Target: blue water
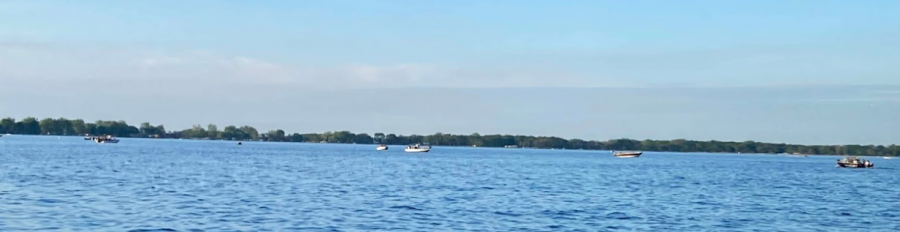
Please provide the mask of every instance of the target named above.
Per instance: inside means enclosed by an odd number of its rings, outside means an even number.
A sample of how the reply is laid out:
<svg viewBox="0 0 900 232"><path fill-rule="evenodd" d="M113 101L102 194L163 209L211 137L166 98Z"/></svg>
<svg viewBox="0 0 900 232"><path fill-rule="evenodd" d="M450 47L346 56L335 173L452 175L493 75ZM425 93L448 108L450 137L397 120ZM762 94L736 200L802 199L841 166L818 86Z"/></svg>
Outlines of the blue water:
<svg viewBox="0 0 900 232"><path fill-rule="evenodd" d="M97 144L74 137L32 136L5 136L0 139L0 231L38 230L105 231L482 231L900 231L900 160L873 159L876 169L842 169L833 167L836 157L795 157L767 155L650 153L638 159L614 159L608 152L584 151L437 147L429 154L405 154L398 145L385 152L376 152L373 145L347 145L245 142L243 146L221 141L124 139L118 144Z"/></svg>

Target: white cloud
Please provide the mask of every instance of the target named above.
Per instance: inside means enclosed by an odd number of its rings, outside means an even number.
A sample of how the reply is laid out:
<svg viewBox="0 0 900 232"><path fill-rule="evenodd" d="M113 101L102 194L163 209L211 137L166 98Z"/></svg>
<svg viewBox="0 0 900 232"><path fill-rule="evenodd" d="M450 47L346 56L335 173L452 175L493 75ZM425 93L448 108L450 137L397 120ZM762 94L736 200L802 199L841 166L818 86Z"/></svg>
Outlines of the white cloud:
<svg viewBox="0 0 900 232"><path fill-rule="evenodd" d="M569 74L539 67L476 67L458 67L442 65L413 63L402 63L379 65L365 64L308 65L300 63L278 62L246 56L225 55L201 51L170 52L105 49L69 49L61 47L50 47L18 46L14 44L7 44L0 48L8 52L0 52L0 80L5 81L11 86L36 86L39 79L64 86L97 89L99 84L115 81L116 86L139 86L156 91L188 91L195 88L216 89L247 89L258 91L268 88L277 89L328 89L430 87L525 87L548 86L585 86Z"/></svg>

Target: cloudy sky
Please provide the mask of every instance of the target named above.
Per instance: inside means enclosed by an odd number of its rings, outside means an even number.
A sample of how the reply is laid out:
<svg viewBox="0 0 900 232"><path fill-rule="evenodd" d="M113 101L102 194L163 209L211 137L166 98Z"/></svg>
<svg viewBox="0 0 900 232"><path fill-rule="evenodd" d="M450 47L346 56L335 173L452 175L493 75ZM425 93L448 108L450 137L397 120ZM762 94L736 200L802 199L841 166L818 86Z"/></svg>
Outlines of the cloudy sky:
<svg viewBox="0 0 900 232"><path fill-rule="evenodd" d="M264 130L279 128L292 132L350 130L355 132L525 134L603 140L612 138L749 140L813 144L840 143L891 144L900 142L900 62L900 1L527 1L523 0L457 1L339 1L92 1L0 0L0 116L122 119L134 124L146 121L173 129L199 124L252 124Z"/></svg>

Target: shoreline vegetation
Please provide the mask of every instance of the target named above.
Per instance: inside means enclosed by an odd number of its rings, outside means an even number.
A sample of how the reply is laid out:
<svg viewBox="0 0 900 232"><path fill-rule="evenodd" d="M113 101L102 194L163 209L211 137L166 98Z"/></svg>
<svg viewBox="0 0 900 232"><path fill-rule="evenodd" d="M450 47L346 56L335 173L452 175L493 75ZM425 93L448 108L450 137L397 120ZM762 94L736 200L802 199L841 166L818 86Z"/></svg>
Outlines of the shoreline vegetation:
<svg viewBox="0 0 900 232"><path fill-rule="evenodd" d="M428 143L439 146L505 147L551 149L595 150L633 150L671 152L744 153L767 154L822 155L868 156L897 156L900 152L900 145L805 145L766 143L751 141L738 142L716 141L697 141L680 139L672 140L650 140L614 139L605 141L570 139L548 136L496 135L480 135L476 133L469 135L458 135L438 133L430 135L401 135L378 133L371 135L364 133L357 134L345 131L318 133L295 133L289 134L280 129L261 133L251 126L227 126L221 129L212 124L205 126L195 125L191 128L177 131L167 131L163 125L152 125L146 122L136 126L130 125L123 121L104 121L86 122L80 119L48 118L39 120L30 116L18 121L12 118L0 118L0 133L4 134L92 136L109 135L119 137L193 139L247 141L375 144L404 145L418 143Z"/></svg>

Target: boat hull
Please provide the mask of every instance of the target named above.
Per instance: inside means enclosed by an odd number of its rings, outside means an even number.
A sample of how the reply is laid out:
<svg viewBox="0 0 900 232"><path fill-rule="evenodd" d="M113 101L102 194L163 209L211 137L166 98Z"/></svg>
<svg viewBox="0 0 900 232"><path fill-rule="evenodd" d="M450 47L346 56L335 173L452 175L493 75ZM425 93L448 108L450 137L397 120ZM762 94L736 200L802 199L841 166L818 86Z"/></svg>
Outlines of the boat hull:
<svg viewBox="0 0 900 232"><path fill-rule="evenodd" d="M117 143L120 141L118 140L97 140L96 143Z"/></svg>
<svg viewBox="0 0 900 232"><path fill-rule="evenodd" d="M641 156L639 155L617 155L613 157L620 158L638 158Z"/></svg>
<svg viewBox="0 0 900 232"><path fill-rule="evenodd" d="M384 151L390 149L387 147L377 147L376 150L380 151Z"/></svg>
<svg viewBox="0 0 900 232"><path fill-rule="evenodd" d="M874 166L874 164L864 165L866 164L860 163L856 164L850 163L839 163L841 162L837 163L838 167L847 168L873 168Z"/></svg>
<svg viewBox="0 0 900 232"><path fill-rule="evenodd" d="M416 149L412 148L414 149L405 149L404 151L408 153L425 153L430 151L430 149Z"/></svg>
<svg viewBox="0 0 900 232"><path fill-rule="evenodd" d="M613 156L619 158L637 158L641 156L642 154L642 152L623 152L619 153L614 153Z"/></svg>

